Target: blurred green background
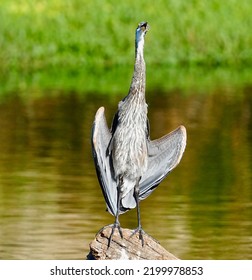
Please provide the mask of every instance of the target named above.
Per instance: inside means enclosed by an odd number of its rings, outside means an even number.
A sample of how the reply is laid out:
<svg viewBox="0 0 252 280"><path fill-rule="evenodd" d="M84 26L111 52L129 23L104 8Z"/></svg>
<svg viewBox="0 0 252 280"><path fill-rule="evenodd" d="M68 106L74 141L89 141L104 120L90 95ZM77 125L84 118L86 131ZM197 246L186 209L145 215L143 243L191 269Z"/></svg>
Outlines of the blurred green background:
<svg viewBox="0 0 252 280"><path fill-rule="evenodd" d="M150 33L147 37L146 55L148 84L149 89L166 89L176 88L191 89L226 86L240 86L250 82L252 58L252 8L251 1L247 0L210 1L204 0L185 1L181 0L159 0L155 1L145 0L136 1L132 0L120 2L113 0L102 1L72 0L1 0L0 5L0 83L1 95L14 91L25 92L32 90L38 94L50 90L76 91L81 93L94 92L109 94L116 93L129 85L133 63L134 53L134 31L137 23L144 20L148 21L151 27Z"/></svg>

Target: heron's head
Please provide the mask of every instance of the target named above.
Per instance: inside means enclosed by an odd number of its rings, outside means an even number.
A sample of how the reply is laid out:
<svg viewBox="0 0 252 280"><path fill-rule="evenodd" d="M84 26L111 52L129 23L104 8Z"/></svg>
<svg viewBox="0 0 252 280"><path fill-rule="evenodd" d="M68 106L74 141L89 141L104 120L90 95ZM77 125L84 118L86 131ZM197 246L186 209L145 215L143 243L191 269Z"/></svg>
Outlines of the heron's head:
<svg viewBox="0 0 252 280"><path fill-rule="evenodd" d="M137 28L136 31L136 41L137 45L140 41L143 41L145 35L150 28L147 22L142 22L140 23L139 23Z"/></svg>

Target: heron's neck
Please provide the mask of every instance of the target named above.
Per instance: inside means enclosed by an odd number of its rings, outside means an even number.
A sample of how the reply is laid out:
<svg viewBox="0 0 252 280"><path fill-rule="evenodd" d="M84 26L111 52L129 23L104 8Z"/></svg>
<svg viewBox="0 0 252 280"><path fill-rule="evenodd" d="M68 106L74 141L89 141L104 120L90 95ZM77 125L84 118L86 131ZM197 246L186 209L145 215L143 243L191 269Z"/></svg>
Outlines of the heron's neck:
<svg viewBox="0 0 252 280"><path fill-rule="evenodd" d="M140 98L144 100L145 100L145 77L146 73L144 57L144 42L145 41L141 40L138 42L136 42L136 48L135 59L134 72L130 88L129 95L137 95L139 99Z"/></svg>
<svg viewBox="0 0 252 280"><path fill-rule="evenodd" d="M136 61L138 58L142 58L144 61L144 39L142 38L141 40L137 40L137 38L135 43Z"/></svg>

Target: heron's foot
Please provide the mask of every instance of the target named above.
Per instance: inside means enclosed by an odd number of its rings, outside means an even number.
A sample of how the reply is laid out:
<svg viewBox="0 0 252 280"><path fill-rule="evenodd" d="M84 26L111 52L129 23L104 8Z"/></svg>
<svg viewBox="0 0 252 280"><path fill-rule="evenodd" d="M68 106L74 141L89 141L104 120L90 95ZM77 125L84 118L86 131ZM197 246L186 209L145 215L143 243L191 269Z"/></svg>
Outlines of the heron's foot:
<svg viewBox="0 0 252 280"><path fill-rule="evenodd" d="M145 233L141 226L138 226L133 232L130 237L130 238L137 233L139 233L139 240L141 240L142 246L143 248L144 244L144 240L143 236Z"/></svg>
<svg viewBox="0 0 252 280"><path fill-rule="evenodd" d="M115 223L111 225L112 228L110 236L108 240L108 247L109 249L112 239L115 229L116 228L117 228L120 235L121 239L123 239L123 236L122 231L120 225L120 223L119 222L115 222Z"/></svg>

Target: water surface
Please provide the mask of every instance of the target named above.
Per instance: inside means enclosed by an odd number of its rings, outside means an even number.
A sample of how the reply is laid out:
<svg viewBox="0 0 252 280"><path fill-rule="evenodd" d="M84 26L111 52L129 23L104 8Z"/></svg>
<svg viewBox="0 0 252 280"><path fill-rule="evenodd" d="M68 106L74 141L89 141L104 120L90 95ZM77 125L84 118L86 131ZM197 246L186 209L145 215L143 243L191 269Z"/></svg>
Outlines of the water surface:
<svg viewBox="0 0 252 280"><path fill-rule="evenodd" d="M117 102L125 95L119 94L111 99L93 94L84 97L71 93L67 95L58 94L28 101L16 97L2 101L0 107L0 259L85 259L89 249L89 244L99 229L105 225L113 222L113 217L105 211L105 203L96 176L92 160L90 141L90 132L95 112L102 105L106 107L107 118L110 123L117 106ZM188 134L188 144L183 158L179 166L164 180L153 194L141 203L142 221L144 230L155 238L168 250L181 259L252 259L252 182L251 178L252 148L252 88L246 88L237 92L226 90L205 93L187 94L178 91L163 93L147 93L151 131L151 138L157 138L174 129L182 123L186 126ZM135 229L137 224L136 211L133 210L121 216L121 226Z"/></svg>

